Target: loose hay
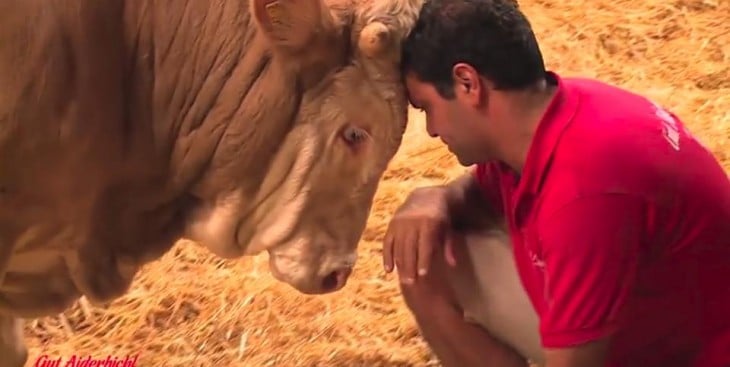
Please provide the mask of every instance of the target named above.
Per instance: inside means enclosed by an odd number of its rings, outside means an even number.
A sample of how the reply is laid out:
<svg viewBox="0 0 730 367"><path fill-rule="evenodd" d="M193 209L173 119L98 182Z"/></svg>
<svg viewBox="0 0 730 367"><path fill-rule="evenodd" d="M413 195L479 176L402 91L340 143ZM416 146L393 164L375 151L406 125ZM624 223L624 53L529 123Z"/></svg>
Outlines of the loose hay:
<svg viewBox="0 0 730 367"><path fill-rule="evenodd" d="M318 297L304 296L273 280L267 271L266 255L234 261L219 260L190 242L182 241L161 260L147 266L137 279L130 293L103 310L81 302L61 316L29 321L25 329L30 349L29 367L43 354L66 359L74 355L97 357L139 355L138 366L436 366L398 294L396 281L382 272L380 243L390 214L414 186L444 182L463 171L437 140L426 137L421 116L415 113L403 145L382 182L362 242L359 262L347 287L337 294ZM539 37L549 66L564 74L597 77L643 93L670 107L686 120L691 130L718 156L727 172L730 168L730 1L595 0L590 2L534 0L521 2Z"/></svg>

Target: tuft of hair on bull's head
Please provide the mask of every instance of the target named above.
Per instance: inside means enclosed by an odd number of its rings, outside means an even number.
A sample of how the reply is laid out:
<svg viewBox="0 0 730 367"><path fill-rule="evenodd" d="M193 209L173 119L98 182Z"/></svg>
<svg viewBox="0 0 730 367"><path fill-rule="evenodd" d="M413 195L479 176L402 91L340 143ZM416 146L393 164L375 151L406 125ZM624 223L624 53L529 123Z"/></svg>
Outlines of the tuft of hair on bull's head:
<svg viewBox="0 0 730 367"><path fill-rule="evenodd" d="M293 123L276 149L261 182L252 195L237 190L217 203L212 211L198 223L191 238L198 240L216 254L228 258L268 251L272 276L306 294L321 294L337 291L344 286L356 262L358 245L371 209L377 187L388 164L399 148L407 120L407 100L398 67L401 41L415 22L421 0L388 0L377 2L369 0L250 0L250 11L257 27L271 45L272 65L289 71L297 80Z"/></svg>

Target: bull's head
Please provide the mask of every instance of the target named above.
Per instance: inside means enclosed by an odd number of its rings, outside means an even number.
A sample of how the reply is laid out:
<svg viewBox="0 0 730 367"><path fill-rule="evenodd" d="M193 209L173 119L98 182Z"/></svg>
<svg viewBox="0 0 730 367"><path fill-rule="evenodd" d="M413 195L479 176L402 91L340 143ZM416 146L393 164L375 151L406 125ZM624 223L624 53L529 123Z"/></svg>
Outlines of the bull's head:
<svg viewBox="0 0 730 367"><path fill-rule="evenodd" d="M321 0L251 0L251 13L259 30L266 38L281 67L292 68L299 88L295 122L278 149L253 198L236 190L197 221L189 237L196 239L220 256L229 257L268 251L273 275L304 293L315 294L336 291L344 285L356 261L357 246L366 223L378 184L389 162L399 148L407 119L407 102L398 69L400 42L415 21L421 0L385 0L379 3L325 2Z"/></svg>

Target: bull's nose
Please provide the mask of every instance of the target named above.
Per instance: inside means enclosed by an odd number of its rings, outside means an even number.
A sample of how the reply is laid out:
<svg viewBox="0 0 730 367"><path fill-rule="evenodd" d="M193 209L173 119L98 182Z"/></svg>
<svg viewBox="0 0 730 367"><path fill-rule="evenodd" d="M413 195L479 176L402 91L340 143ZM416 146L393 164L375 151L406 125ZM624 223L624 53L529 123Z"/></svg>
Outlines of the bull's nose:
<svg viewBox="0 0 730 367"><path fill-rule="evenodd" d="M345 284L353 269L349 267L343 267L345 268L340 268L333 271L324 277L321 284L323 292L332 292L341 289Z"/></svg>

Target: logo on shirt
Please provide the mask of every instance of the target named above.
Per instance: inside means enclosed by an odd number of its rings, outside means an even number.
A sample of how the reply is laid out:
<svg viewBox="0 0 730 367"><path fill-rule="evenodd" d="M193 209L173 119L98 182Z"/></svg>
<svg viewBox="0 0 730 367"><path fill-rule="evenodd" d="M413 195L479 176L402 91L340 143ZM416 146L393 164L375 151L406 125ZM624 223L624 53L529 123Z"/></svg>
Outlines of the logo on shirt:
<svg viewBox="0 0 730 367"><path fill-rule="evenodd" d="M535 267L542 270L545 268L545 262L532 251L528 250L531 261L534 267Z"/></svg>
<svg viewBox="0 0 730 367"><path fill-rule="evenodd" d="M701 142L696 139L686 126L681 127L680 124L674 116L664 108L658 104L652 101L653 106L655 111L655 115L659 118L663 126L663 135L666 141L667 140L674 150L679 151L680 149L680 132L684 135L683 139L690 139L694 142L698 143L701 147L708 151L709 151Z"/></svg>
<svg viewBox="0 0 730 367"><path fill-rule="evenodd" d="M680 150L680 129L676 120L668 111L653 101L652 103L654 107L656 116L662 121L663 125L663 133L664 137L675 150L678 151Z"/></svg>

